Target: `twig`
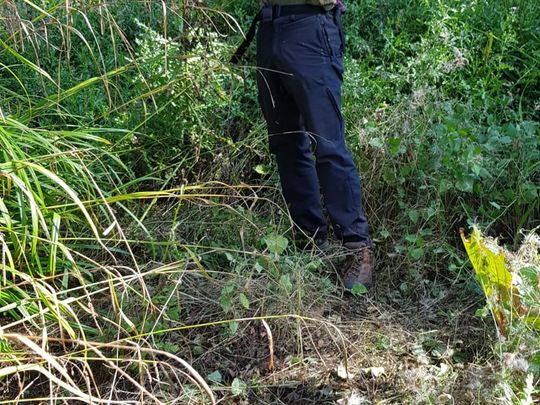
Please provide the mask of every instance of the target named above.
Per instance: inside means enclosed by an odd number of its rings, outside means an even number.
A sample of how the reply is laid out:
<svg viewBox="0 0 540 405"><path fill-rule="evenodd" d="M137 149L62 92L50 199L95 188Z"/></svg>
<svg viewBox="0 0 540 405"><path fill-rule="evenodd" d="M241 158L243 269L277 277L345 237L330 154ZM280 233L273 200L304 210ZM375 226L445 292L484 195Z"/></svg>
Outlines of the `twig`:
<svg viewBox="0 0 540 405"><path fill-rule="evenodd" d="M267 322L263 319L261 321L267 333L268 338L269 352L269 356L268 365L267 367L270 372L274 369L274 347L273 336L270 328Z"/></svg>

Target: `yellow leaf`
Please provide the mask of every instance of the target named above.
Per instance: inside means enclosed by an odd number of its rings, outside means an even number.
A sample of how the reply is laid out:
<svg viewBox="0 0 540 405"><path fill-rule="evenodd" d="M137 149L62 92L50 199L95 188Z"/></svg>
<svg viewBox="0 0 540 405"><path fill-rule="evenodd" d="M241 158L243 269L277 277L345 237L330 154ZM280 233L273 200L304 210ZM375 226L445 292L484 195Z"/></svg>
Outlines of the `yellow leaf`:
<svg viewBox="0 0 540 405"><path fill-rule="evenodd" d="M491 305L492 312L501 334L507 336L507 318L505 308L505 304L512 306L514 302L519 305L512 293L512 275L506 268L504 250L498 246L495 242L485 240L478 228L474 227L471 235L469 239L465 237L463 231L461 231L461 237L476 274L478 280L481 285L486 296Z"/></svg>

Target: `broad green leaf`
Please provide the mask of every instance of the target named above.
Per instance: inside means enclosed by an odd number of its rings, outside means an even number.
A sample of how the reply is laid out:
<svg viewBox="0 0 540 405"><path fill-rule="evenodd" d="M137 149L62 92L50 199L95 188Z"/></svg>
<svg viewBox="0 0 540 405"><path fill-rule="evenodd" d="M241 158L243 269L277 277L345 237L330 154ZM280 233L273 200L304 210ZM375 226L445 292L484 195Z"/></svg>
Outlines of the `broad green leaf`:
<svg viewBox="0 0 540 405"><path fill-rule="evenodd" d="M381 148L384 146L384 142L381 139L377 138L372 138L369 142L370 145L375 148Z"/></svg>
<svg viewBox="0 0 540 405"><path fill-rule="evenodd" d="M286 249L288 245L288 239L283 236L279 235L271 234L264 238L264 241L267 247L270 252L278 255L283 253Z"/></svg>
<svg viewBox="0 0 540 405"><path fill-rule="evenodd" d="M351 292L352 294L358 296L365 294L368 292L367 288L362 284L356 284L352 287Z"/></svg>
<svg viewBox="0 0 540 405"><path fill-rule="evenodd" d="M235 378L232 383L231 388L231 392L233 396L238 396L243 395L247 393L247 384L242 380L238 378Z"/></svg>
<svg viewBox="0 0 540 405"><path fill-rule="evenodd" d="M225 294L225 295L222 294L220 298L219 303L222 309L225 313L228 313L230 310L232 306L232 304L230 296Z"/></svg>
<svg viewBox="0 0 540 405"><path fill-rule="evenodd" d="M208 380L213 382L220 383L222 382L222 375L218 369L207 376L207 378Z"/></svg>
<svg viewBox="0 0 540 405"><path fill-rule="evenodd" d="M239 328L239 323L234 321L228 324L228 330L230 334L230 336L232 336L236 334Z"/></svg>
<svg viewBox="0 0 540 405"><path fill-rule="evenodd" d="M240 293L239 296L239 300L241 304L245 309L249 309L250 308L250 304L248 299L244 293Z"/></svg>
<svg viewBox="0 0 540 405"><path fill-rule="evenodd" d="M195 356L199 356L205 353L207 351L201 346L197 346L193 347L192 351Z"/></svg>
<svg viewBox="0 0 540 405"><path fill-rule="evenodd" d="M408 216L412 223L415 224L418 222L420 215L419 211L415 210L411 210L409 211L408 212Z"/></svg>
<svg viewBox="0 0 540 405"><path fill-rule="evenodd" d="M507 269L505 250L497 245L496 241L486 240L482 235L478 228L474 227L469 240L465 237L462 230L461 237L476 274L477 278L483 289L498 327L501 334L507 336L511 322L519 319L535 329L540 330L540 314L536 308L526 308L517 289L513 283L512 273ZM531 275L524 272L525 277L530 278Z"/></svg>
<svg viewBox="0 0 540 405"><path fill-rule="evenodd" d="M408 253L412 260L416 261L420 259L423 255L424 254L424 250L421 248L411 248Z"/></svg>

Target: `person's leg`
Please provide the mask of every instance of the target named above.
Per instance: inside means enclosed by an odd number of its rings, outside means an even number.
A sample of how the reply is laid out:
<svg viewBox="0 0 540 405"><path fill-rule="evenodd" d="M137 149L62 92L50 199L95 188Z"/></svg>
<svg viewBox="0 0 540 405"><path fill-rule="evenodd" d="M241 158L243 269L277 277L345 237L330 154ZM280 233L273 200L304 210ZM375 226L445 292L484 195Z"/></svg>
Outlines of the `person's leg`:
<svg viewBox="0 0 540 405"><path fill-rule="evenodd" d="M330 13L311 20L311 29L305 19L294 23L284 24L280 32L282 39L278 66L284 70L293 73L293 76L284 76L282 81L288 91L294 98L304 120L305 127L312 137L315 147L316 167L325 204L333 224L335 233L346 243L355 242L371 246L368 230L368 225L362 203L361 183L352 157L345 144L344 133L344 124L341 112L342 59L341 54L342 43L339 28Z"/></svg>
<svg viewBox="0 0 540 405"><path fill-rule="evenodd" d="M306 134L301 116L295 101L282 85L283 78L290 74L276 71L272 52L274 35L272 23L263 23L259 29L257 41L257 82L259 94L258 99L267 124L270 150L276 157L282 190L292 218L297 226L310 237L320 241L326 240L327 236L326 222L322 210L319 184L313 154L310 148L310 140Z"/></svg>

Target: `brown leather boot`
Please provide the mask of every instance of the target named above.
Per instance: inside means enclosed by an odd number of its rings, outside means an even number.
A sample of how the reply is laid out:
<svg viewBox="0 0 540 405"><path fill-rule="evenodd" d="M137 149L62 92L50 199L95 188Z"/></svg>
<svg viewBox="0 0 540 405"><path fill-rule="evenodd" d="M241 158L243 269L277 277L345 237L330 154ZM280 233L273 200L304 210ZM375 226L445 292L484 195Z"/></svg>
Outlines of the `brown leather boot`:
<svg viewBox="0 0 540 405"><path fill-rule="evenodd" d="M343 246L348 249L346 261L344 265L345 271L342 281L345 288L351 290L355 284L361 284L368 289L373 286L374 253L372 248L359 243L347 243Z"/></svg>

